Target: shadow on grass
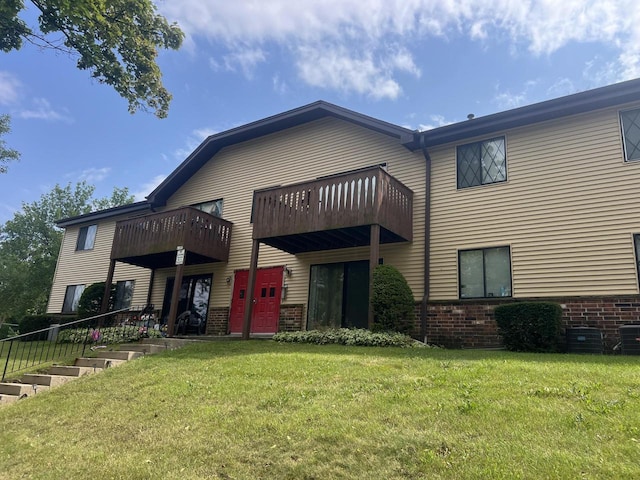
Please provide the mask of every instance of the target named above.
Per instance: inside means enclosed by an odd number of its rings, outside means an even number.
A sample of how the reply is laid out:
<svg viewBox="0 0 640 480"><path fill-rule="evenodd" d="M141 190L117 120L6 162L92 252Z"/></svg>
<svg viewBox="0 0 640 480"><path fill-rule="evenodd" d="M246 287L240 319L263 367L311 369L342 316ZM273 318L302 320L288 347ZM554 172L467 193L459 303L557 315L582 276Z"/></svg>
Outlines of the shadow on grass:
<svg viewBox="0 0 640 480"><path fill-rule="evenodd" d="M229 341L199 342L162 354L177 361L184 359L200 359L205 360L218 357L246 356L278 354L304 354L338 356L359 356L366 357L375 356L400 359L449 360L481 361L490 360L507 360L529 362L567 364L565 363L600 365L640 366L640 357L636 356L556 353L536 353L514 352L501 350L422 348L372 347L359 346L302 344L298 343L282 343L269 340L250 340L248 341Z"/></svg>

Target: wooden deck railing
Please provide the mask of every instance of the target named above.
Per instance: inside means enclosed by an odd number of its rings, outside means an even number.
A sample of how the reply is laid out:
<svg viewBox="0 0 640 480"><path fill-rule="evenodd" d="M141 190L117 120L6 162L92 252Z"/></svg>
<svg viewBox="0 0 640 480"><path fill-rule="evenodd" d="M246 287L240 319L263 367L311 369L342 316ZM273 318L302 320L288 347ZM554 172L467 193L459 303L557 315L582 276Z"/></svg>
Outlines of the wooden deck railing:
<svg viewBox="0 0 640 480"><path fill-rule="evenodd" d="M112 249L111 258L118 259L157 254L176 250L176 246L184 246L188 252L193 252L218 261L228 261L232 223L191 207L184 207L179 209L144 216L117 222Z"/></svg>
<svg viewBox="0 0 640 480"><path fill-rule="evenodd" d="M380 167L374 167L337 175L306 182L254 191L253 229L253 239L260 239L368 225L378 224L408 241L412 239L413 192L399 181L390 175Z"/></svg>

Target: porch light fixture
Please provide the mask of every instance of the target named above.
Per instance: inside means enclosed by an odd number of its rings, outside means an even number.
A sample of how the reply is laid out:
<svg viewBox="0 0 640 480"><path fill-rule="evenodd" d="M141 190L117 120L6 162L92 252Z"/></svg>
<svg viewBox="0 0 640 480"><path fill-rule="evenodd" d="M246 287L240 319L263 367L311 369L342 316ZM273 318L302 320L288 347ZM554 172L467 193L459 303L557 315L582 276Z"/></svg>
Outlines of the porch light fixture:
<svg viewBox="0 0 640 480"><path fill-rule="evenodd" d="M287 266L284 267L284 272L287 276L291 276L292 274L292 269Z"/></svg>
<svg viewBox="0 0 640 480"><path fill-rule="evenodd" d="M226 283L229 285L231 281L231 276L227 276L226 279Z"/></svg>

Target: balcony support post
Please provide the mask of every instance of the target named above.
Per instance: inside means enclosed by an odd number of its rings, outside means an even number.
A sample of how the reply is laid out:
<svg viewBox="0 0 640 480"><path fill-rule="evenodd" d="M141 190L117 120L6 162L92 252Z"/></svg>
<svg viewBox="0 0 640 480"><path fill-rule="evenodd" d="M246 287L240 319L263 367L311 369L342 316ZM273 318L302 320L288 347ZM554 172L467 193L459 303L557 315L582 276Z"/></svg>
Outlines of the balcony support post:
<svg viewBox="0 0 640 480"><path fill-rule="evenodd" d="M105 287L102 300L100 312L102 314L107 313L109 305L109 299L110 295L111 285L113 281L114 274L116 261L115 259L111 259L110 262L107 277L105 283Z"/></svg>
<svg viewBox="0 0 640 480"><path fill-rule="evenodd" d="M380 237L380 226L377 224L372 224L370 228L370 246L369 269L369 288L368 311L368 327L370 331L373 327L374 321L374 315L372 303L373 293L373 282L374 268L378 265Z"/></svg>
<svg viewBox="0 0 640 480"><path fill-rule="evenodd" d="M250 337L252 313L254 305L256 301L254 297L255 291L256 278L260 241L254 238L252 245L252 249L247 289L245 297L245 305L243 325L242 336L242 340L248 340Z"/></svg>
<svg viewBox="0 0 640 480"><path fill-rule="evenodd" d="M167 334L170 338L174 336L175 319L176 320L180 293L184 270L184 263L177 265L176 272L172 294L170 308L168 318L167 330Z"/></svg>

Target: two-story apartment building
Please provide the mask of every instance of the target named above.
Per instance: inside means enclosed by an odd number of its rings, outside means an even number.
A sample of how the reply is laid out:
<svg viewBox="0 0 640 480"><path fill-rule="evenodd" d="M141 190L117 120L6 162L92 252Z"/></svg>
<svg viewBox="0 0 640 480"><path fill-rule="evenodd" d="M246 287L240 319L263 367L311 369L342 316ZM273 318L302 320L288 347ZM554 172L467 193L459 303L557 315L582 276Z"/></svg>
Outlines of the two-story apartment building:
<svg viewBox="0 0 640 480"><path fill-rule="evenodd" d="M207 320L208 334L241 333L250 317L252 333L334 326L366 327L371 319L368 307L370 272L380 262L396 266L405 275L416 300L416 333L433 342L467 347L500 345L492 313L498 303L551 297L563 305L566 324L600 326L613 343L619 324L640 322L637 258L640 241L640 199L636 193L640 169L640 80L634 80L418 133L320 101L209 137L143 202L60 221L65 233L49 304L49 312L72 312L85 285L109 279L117 285L119 304L154 304L168 322L184 310L193 310Z"/></svg>

